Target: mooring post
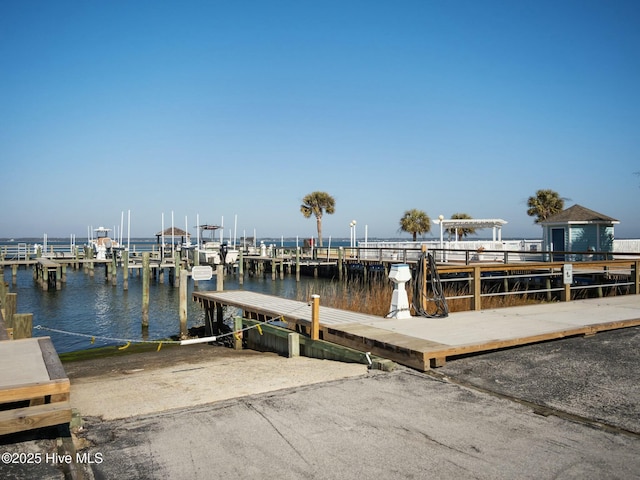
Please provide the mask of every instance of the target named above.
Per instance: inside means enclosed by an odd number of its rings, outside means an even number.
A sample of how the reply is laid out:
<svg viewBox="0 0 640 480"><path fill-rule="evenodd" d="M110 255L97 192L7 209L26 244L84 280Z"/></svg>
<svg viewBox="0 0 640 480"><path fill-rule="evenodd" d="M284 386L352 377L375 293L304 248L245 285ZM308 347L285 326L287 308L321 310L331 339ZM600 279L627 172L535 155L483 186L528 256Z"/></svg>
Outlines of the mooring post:
<svg viewBox="0 0 640 480"><path fill-rule="evenodd" d="M185 269L181 269L180 273L179 282L179 307L180 329L180 338L185 340L188 336L187 321L187 296L188 278L189 272Z"/></svg>
<svg viewBox="0 0 640 480"><path fill-rule="evenodd" d="M311 340L319 340L319 313L320 295L314 294L311 296L312 300L312 313L311 336Z"/></svg>
<svg viewBox="0 0 640 480"><path fill-rule="evenodd" d="M89 265L89 275L90 277L94 277L95 273L95 268L94 253L92 249L89 249L89 260L90 258Z"/></svg>
<svg viewBox="0 0 640 480"><path fill-rule="evenodd" d="M111 278L111 282L113 286L117 286L117 255L115 251L114 251L112 255L112 261Z"/></svg>
<svg viewBox="0 0 640 480"><path fill-rule="evenodd" d="M343 276L343 264L344 248L339 246L338 251L338 259L337 263L338 273L338 280L341 281Z"/></svg>
<svg viewBox="0 0 640 480"><path fill-rule="evenodd" d="M216 267L216 291L223 291L224 289L224 265L220 264L219 263Z"/></svg>
<svg viewBox="0 0 640 480"><path fill-rule="evenodd" d="M291 358L300 356L300 333L293 332L288 334L288 357Z"/></svg>
<svg viewBox="0 0 640 480"><path fill-rule="evenodd" d="M473 289L472 310L478 311L481 310L481 267L477 265L473 267Z"/></svg>
<svg viewBox="0 0 640 480"><path fill-rule="evenodd" d="M235 331L234 338L233 344L235 350L242 350L243 336L242 327L243 329L242 317L238 316L234 318L234 333Z"/></svg>
<svg viewBox="0 0 640 480"><path fill-rule="evenodd" d="M300 280L300 248L298 245L296 248L296 281L299 282Z"/></svg>
<svg viewBox="0 0 640 480"><path fill-rule="evenodd" d="M239 285L243 285L244 281L244 265L243 252L243 248L242 246L239 250L238 269L238 277Z"/></svg>
<svg viewBox="0 0 640 480"><path fill-rule="evenodd" d="M62 270L61 265L58 265L55 270L55 284L56 290L61 290L62 278Z"/></svg>
<svg viewBox="0 0 640 480"><path fill-rule="evenodd" d="M126 291L128 290L129 262L129 254L128 250L124 249L122 253L122 258L123 280L123 290Z"/></svg>
<svg viewBox="0 0 640 480"><path fill-rule="evenodd" d="M181 263L180 252L175 250L174 255L174 287L180 287L182 278L181 273L182 268L181 267Z"/></svg>
<svg viewBox="0 0 640 480"><path fill-rule="evenodd" d="M143 252L142 257L142 325L143 329L148 328L149 324L149 301L150 279L150 256L149 252Z"/></svg>

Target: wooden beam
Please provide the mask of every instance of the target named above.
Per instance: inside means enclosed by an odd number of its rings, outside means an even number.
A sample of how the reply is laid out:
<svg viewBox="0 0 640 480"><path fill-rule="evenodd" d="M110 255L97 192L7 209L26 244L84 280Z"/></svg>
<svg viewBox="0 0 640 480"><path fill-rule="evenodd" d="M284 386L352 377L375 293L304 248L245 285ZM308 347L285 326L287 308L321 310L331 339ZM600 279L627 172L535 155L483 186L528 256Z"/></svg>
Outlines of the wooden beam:
<svg viewBox="0 0 640 480"><path fill-rule="evenodd" d="M69 402L57 402L52 403L8 410L0 412L0 435L4 435L33 429L62 424L69 423L72 417L72 410Z"/></svg>
<svg viewBox="0 0 640 480"><path fill-rule="evenodd" d="M36 383L11 386L3 386L0 390L0 403L6 403L24 400L29 400L36 397L69 393L70 389L70 383L69 379L59 379L44 383Z"/></svg>

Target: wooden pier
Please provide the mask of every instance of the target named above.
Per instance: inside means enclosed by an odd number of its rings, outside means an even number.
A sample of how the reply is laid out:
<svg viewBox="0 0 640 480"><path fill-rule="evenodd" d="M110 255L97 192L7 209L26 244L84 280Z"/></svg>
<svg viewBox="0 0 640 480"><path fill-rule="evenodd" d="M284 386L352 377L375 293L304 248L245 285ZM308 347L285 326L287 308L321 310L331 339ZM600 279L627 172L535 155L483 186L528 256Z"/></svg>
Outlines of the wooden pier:
<svg viewBox="0 0 640 480"><path fill-rule="evenodd" d="M70 384L50 337L32 338L32 328L33 314L16 314L17 293L8 293L4 279L0 279L0 435L10 434L33 429L69 423L72 417L72 409L69 401ZM54 268L53 264L46 261L33 263L41 268L47 282L46 272ZM59 264L54 264L57 269Z"/></svg>
<svg viewBox="0 0 640 480"><path fill-rule="evenodd" d="M43 427L67 423L71 422L72 412L69 400L70 384L49 337L40 337L17 340L0 341L0 422L0 435L18 432Z"/></svg>
<svg viewBox="0 0 640 480"><path fill-rule="evenodd" d="M321 339L376 355L422 371L443 365L448 358L578 335L591 335L601 331L640 325L640 295L621 296L479 311L453 313L445 318L432 318L414 317L402 320L386 318L320 306L319 315ZM312 304L251 292L235 290L218 292L193 292L193 298L205 308L207 318L220 318L224 306L236 307L241 310L244 318L263 321L281 317L291 330L310 335L312 320Z"/></svg>

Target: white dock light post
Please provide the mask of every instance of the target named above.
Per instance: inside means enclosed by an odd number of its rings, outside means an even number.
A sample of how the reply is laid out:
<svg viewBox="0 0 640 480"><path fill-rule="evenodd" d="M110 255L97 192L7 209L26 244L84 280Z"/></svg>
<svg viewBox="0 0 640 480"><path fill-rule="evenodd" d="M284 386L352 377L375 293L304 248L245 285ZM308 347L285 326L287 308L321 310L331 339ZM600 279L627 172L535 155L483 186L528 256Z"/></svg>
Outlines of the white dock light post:
<svg viewBox="0 0 640 480"><path fill-rule="evenodd" d="M355 244L355 229L356 221L354 220L352 220L349 225L350 229L350 247L353 248Z"/></svg>
<svg viewBox="0 0 640 480"><path fill-rule="evenodd" d="M386 318L405 319L411 318L410 307L406 290L405 283L411 279L411 272L408 264L395 264L390 267L389 277L395 284L389 313Z"/></svg>
<svg viewBox="0 0 640 480"><path fill-rule="evenodd" d="M441 213L438 218L439 219L440 229L440 242L441 256L441 260L444 261L443 241L443 223L444 217Z"/></svg>

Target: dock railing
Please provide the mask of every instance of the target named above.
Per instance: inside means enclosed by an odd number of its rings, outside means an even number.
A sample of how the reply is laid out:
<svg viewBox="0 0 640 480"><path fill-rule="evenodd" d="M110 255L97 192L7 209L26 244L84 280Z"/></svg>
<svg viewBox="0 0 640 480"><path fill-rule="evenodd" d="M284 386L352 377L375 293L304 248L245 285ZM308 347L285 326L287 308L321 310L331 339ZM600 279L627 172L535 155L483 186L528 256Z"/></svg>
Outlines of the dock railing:
<svg viewBox="0 0 640 480"><path fill-rule="evenodd" d="M612 260L571 262L531 262L512 264L438 265L438 271L448 301L468 299L472 310L479 310L483 308L483 299L517 296L529 298L533 301L545 300L550 301L555 300L568 301L582 298L599 297L640 293L640 259L630 259L628 260Z"/></svg>

